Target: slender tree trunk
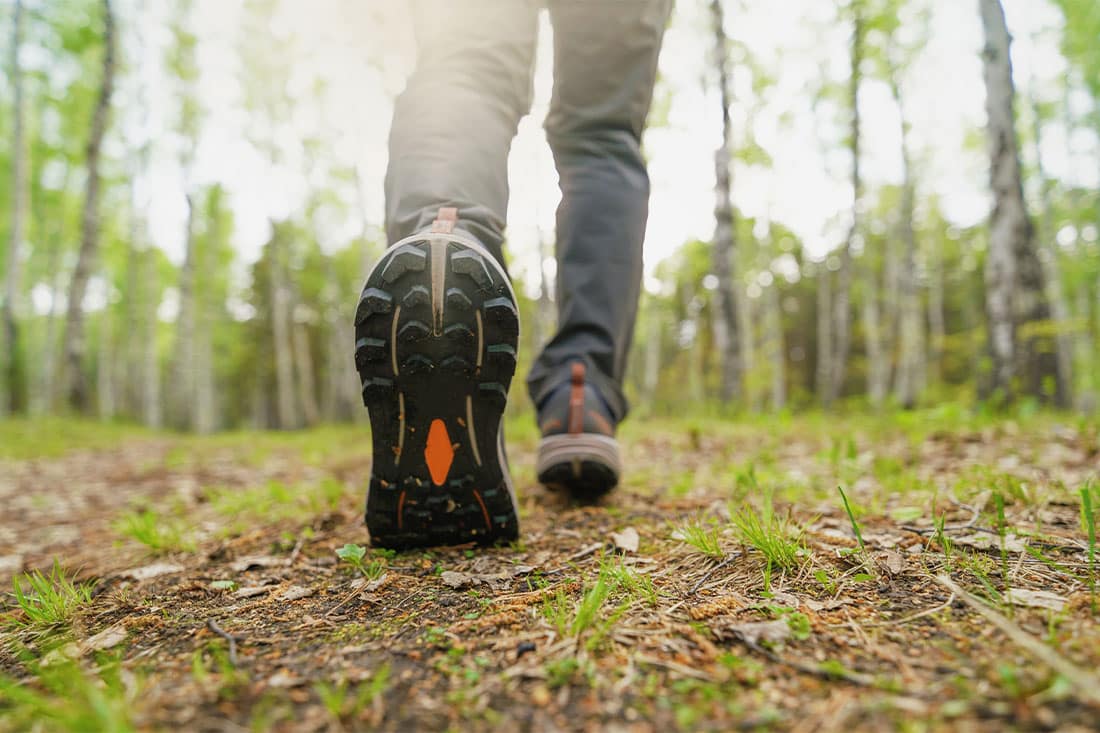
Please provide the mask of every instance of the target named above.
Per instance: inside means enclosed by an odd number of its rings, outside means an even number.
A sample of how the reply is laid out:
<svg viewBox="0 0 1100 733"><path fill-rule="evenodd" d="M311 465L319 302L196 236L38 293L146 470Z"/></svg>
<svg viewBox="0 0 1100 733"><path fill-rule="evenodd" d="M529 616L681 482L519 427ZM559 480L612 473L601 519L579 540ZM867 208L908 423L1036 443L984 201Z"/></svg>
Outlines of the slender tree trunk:
<svg viewBox="0 0 1100 733"><path fill-rule="evenodd" d="M218 426L215 392L215 385L213 365L213 350L211 329L208 318L201 317L197 320L194 345L195 349L194 357L195 369L195 403L193 429L200 434L211 434Z"/></svg>
<svg viewBox="0 0 1100 733"><path fill-rule="evenodd" d="M99 322L96 362L98 415L101 421L105 421L113 419L116 413L116 396L114 386L115 367L114 356L114 349L110 308L106 308L100 313Z"/></svg>
<svg viewBox="0 0 1100 733"><path fill-rule="evenodd" d="M740 388L744 403L751 412L760 412L761 393L754 377L756 366L756 336L753 323L758 319L758 314L753 312L754 305L743 288L735 287L733 293L738 321L735 335L739 338L740 372Z"/></svg>
<svg viewBox="0 0 1100 733"><path fill-rule="evenodd" d="M1042 326L1050 317L1041 268L1035 249L1033 227L1024 201L1014 114L1014 90L1009 52L1010 39L1000 0L979 0L985 39L983 54L990 161L990 178L994 201L990 227L990 245L986 262L987 304L992 372L985 394L1011 400L1017 393L1017 379L1021 379L1026 393L1044 399L1051 397L1060 402L1065 391L1058 377L1055 350L1050 338L1042 333ZM1054 394L1048 394L1045 387L1049 379L1056 384Z"/></svg>
<svg viewBox="0 0 1100 733"><path fill-rule="evenodd" d="M642 402L648 405L654 405L659 381L661 362L661 345L662 322L660 310L656 308L650 308L647 313L648 331L646 339L643 386L644 398Z"/></svg>
<svg viewBox="0 0 1100 733"><path fill-rule="evenodd" d="M319 420L319 410L316 395L316 383L307 322L292 319L292 343L299 400L306 426L316 425Z"/></svg>
<svg viewBox="0 0 1100 733"><path fill-rule="evenodd" d="M917 245L914 221L915 197L915 186L909 149L909 128L897 70L892 68L890 82L892 94L899 113L901 149L903 169L902 197L900 211L900 230L903 249L899 272L900 297L899 302L899 354L894 390L895 398L899 405L906 409L911 409L916 406L923 377L921 362L924 358L922 315L918 296L916 275L917 261Z"/></svg>
<svg viewBox="0 0 1100 733"><path fill-rule="evenodd" d="M818 267L816 289L816 311L817 319L815 390L826 408L830 403L830 394L832 387L833 345L832 292L831 294L832 273L828 268L826 259Z"/></svg>
<svg viewBox="0 0 1100 733"><path fill-rule="evenodd" d="M861 66L864 55L864 20L862 12L862 0L853 0L853 30L850 51L849 101L852 117L849 143L852 160L852 178L853 200L851 225L840 253L837 291L834 301L834 351L832 356L831 381L827 394L826 404L831 405L841 394L845 383L850 346L851 313L850 298L853 269L852 248L860 230L862 197L861 160L861 116L859 106L859 94L862 78Z"/></svg>
<svg viewBox="0 0 1100 733"><path fill-rule="evenodd" d="M195 230L196 206L193 196L189 192L186 196L187 214L185 226L185 252L178 283L179 297L179 308L177 317L171 402L172 422L183 429L193 430L195 426L195 309L195 273L196 243Z"/></svg>
<svg viewBox="0 0 1100 733"><path fill-rule="evenodd" d="M284 235L277 226L273 231L270 278L272 313L273 343L276 372L276 398L278 427L282 429L293 429L299 426L297 407L295 401L293 371L294 362L290 316L291 307L288 287L285 282L285 259L282 240Z"/></svg>
<svg viewBox="0 0 1100 733"><path fill-rule="evenodd" d="M60 317L60 308L63 280L61 273L61 244L62 234L60 222L56 218L51 225L48 262L49 270L54 275L50 287L51 298L50 309L47 318L44 344L42 352L42 379L40 391L40 405L33 411L39 414L50 412L54 409L57 389L56 385L57 329L57 323Z"/></svg>
<svg viewBox="0 0 1100 733"><path fill-rule="evenodd" d="M942 243L933 243L929 250L928 316L930 340L928 364L931 376L938 384L943 378L943 353L946 334L946 324L944 308L944 259Z"/></svg>
<svg viewBox="0 0 1100 733"><path fill-rule="evenodd" d="M533 341L536 351L541 350L544 344L549 340L547 334L553 333L555 316L551 294L554 290L546 271L545 263L549 253L547 243L540 230L538 233L539 273L539 295L535 327L533 331Z"/></svg>
<svg viewBox="0 0 1100 733"><path fill-rule="evenodd" d="M771 405L773 410L777 412L785 409L787 399L785 357L785 342L782 319L782 313L779 295L779 280L775 279L765 292L766 318L766 327L769 343L769 354L771 385Z"/></svg>
<svg viewBox="0 0 1100 733"><path fill-rule="evenodd" d="M1070 311L1063 284L1053 222L1053 207L1050 190L1051 183L1047 178L1043 164L1042 147L1042 121L1038 101L1033 98L1031 102L1035 161L1039 181L1042 210L1037 234L1039 256L1056 332L1056 362L1059 382L1062 386L1057 395L1057 405L1062 408L1068 408L1072 406L1074 345Z"/></svg>
<svg viewBox="0 0 1100 733"><path fill-rule="evenodd" d="M143 352L142 357L142 411L144 424L153 428L160 428L163 423L163 414L161 400L161 380L158 342L159 308L159 290L157 286L156 257L152 247L147 247L140 253L140 261L143 274L140 300L142 307Z"/></svg>
<svg viewBox="0 0 1100 733"><path fill-rule="evenodd" d="M70 407L78 411L86 411L89 402L87 376L84 370L85 352L85 322L83 304L86 288L97 258L99 243L99 218L100 158L102 142L107 128L115 71L115 28L111 0L103 0L104 48L101 85L92 118L90 134L86 150L87 178L84 203L81 220L81 243L70 288L64 349L69 380L68 399Z"/></svg>
<svg viewBox="0 0 1100 733"><path fill-rule="evenodd" d="M193 415L193 429L200 434L209 434L218 427L218 414L215 397L216 385L214 370L213 337L214 320L213 313L214 305L211 284L214 280L214 253L220 251L223 235L220 229L221 213L220 206L204 206L207 217L204 241L195 248L195 271L198 276L197 283L203 283L204 287L194 287L194 373L195 405ZM211 201L212 193L208 193L206 201Z"/></svg>
<svg viewBox="0 0 1100 733"><path fill-rule="evenodd" d="M886 398L888 375L888 366L883 344L879 297L877 283L877 274L868 267L866 289L862 304L862 311L865 335L868 367L867 381L869 403L876 409L881 408Z"/></svg>
<svg viewBox="0 0 1100 733"><path fill-rule="evenodd" d="M714 63L717 70L722 111L722 142L715 154L716 183L715 226L712 255L714 274L718 281L713 315L717 357L719 361L720 387L719 395L722 403L729 404L740 395L743 377L738 330L737 300L735 292L734 252L736 247L734 216L732 201L732 160L733 136L730 110L731 98L727 48L722 0L711 0L710 5L714 37Z"/></svg>
<svg viewBox="0 0 1100 733"><path fill-rule="evenodd" d="M3 341L0 345L0 361L3 365L3 386L0 390L0 418L10 410L19 411L25 407L22 392L21 346L19 342L19 308L22 247L25 236L25 214L27 206L27 162L25 132L25 109L22 66L20 56L23 34L23 22L24 10L22 0L15 0L11 37L11 79L13 91L13 103L12 156L10 234L2 313L3 327Z"/></svg>

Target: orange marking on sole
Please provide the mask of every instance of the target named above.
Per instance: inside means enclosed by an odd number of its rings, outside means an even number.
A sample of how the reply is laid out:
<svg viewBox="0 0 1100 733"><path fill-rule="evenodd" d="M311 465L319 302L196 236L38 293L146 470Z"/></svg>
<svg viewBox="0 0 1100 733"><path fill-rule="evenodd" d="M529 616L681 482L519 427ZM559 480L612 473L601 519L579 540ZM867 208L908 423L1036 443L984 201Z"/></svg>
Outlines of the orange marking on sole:
<svg viewBox="0 0 1100 733"><path fill-rule="evenodd" d="M402 491L399 496L397 508L397 524L399 530L403 528L403 507L405 500L406 492Z"/></svg>
<svg viewBox="0 0 1100 733"><path fill-rule="evenodd" d="M492 528L490 517L485 504L481 496L479 491L475 489L473 492L474 496L481 508L487 529L491 530Z"/></svg>
<svg viewBox="0 0 1100 733"><path fill-rule="evenodd" d="M424 454L432 482L437 486L442 486L445 481L454 458L454 450L447 430L444 421L440 419L434 419L430 426Z"/></svg>

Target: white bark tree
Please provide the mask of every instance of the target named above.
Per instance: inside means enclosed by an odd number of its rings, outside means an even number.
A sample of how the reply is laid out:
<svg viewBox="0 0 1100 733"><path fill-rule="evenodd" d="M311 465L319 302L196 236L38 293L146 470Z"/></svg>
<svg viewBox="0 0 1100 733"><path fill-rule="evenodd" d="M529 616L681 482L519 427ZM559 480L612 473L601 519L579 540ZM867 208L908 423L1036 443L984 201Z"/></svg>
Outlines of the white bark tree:
<svg viewBox="0 0 1100 733"><path fill-rule="evenodd" d="M732 191L733 132L730 114L731 97L728 52L728 39L724 26L724 13L722 0L711 0L710 5L713 40L713 61L718 79L722 126L722 142L715 154L715 226L712 255L713 268L717 283L713 313L715 342L719 366L720 382L719 396L722 403L729 404L741 394L743 374L740 351L738 299L735 293L736 281L734 269L735 235L734 210L731 197Z"/></svg>
<svg viewBox="0 0 1100 733"><path fill-rule="evenodd" d="M100 162L102 142L109 122L110 105L114 87L116 46L115 23L111 0L102 0L103 18L103 59L101 84L93 114L86 152L87 176L84 202L81 219L81 239L77 262L69 289L64 351L68 373L68 403L74 410L83 411L88 408L89 399L87 377L84 367L86 347L83 302L88 282L96 263L99 246L99 212Z"/></svg>

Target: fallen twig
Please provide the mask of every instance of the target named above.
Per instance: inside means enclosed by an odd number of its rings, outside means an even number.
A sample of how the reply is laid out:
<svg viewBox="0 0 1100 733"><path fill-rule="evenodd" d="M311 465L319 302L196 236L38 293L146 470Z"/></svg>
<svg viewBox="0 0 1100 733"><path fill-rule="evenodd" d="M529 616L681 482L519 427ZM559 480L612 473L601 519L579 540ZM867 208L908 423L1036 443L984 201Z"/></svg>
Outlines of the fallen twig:
<svg viewBox="0 0 1100 733"><path fill-rule="evenodd" d="M946 575L938 575L934 578L942 585L951 591L1008 637L1015 644L1065 678L1072 684L1082 699L1092 705L1100 707L1100 679L1074 664L1051 648L1036 639L1006 617L982 602L962 588Z"/></svg>
<svg viewBox="0 0 1100 733"><path fill-rule="evenodd" d="M238 666L237 647L238 638L222 629L214 619L209 618L206 625L209 630L227 640L228 644L228 657L230 662L234 667Z"/></svg>
<svg viewBox="0 0 1100 733"><path fill-rule="evenodd" d="M950 606L954 602L956 597L953 591L948 599L943 603L938 605L902 618L871 625L877 627L900 625L934 614Z"/></svg>

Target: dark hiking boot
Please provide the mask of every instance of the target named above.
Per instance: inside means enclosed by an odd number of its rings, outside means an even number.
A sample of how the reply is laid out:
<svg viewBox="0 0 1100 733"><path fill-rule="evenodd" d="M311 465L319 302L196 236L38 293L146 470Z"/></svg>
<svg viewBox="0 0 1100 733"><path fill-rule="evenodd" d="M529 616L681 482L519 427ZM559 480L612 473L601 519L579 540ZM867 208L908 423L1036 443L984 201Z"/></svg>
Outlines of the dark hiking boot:
<svg viewBox="0 0 1100 733"><path fill-rule="evenodd" d="M536 464L538 480L549 489L567 491L573 498L582 501L594 501L617 486L621 472L621 460L619 446L615 438L615 421L607 405L593 386L585 381L585 364L575 361L571 368L571 382L554 391L539 407L539 424L542 435Z"/></svg>
<svg viewBox="0 0 1100 733"><path fill-rule="evenodd" d="M515 370L519 328L518 307L507 275L492 255L469 235L455 230L456 209L443 208L430 232L415 235L393 244L370 272L355 315L355 361L371 423L373 460L366 505L366 522L373 545L394 548L512 540L518 537L518 515L500 430L509 386Z"/></svg>

